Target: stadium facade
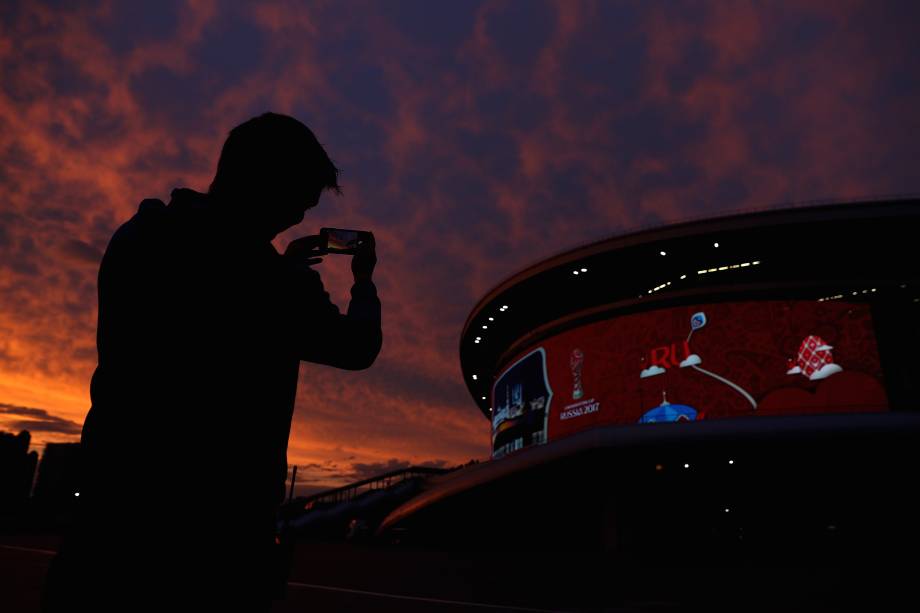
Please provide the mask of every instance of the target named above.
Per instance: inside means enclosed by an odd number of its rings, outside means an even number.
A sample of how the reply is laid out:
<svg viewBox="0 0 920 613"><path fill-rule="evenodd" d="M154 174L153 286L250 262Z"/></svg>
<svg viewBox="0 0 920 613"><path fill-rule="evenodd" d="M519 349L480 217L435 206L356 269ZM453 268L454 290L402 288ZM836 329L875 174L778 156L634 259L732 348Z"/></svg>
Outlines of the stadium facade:
<svg viewBox="0 0 920 613"><path fill-rule="evenodd" d="M920 509L898 484L908 481L920 465L914 451L920 439L917 380L920 366L920 262L914 252L920 236L920 200L890 199L772 209L671 225L607 239L559 254L517 273L486 294L470 314L460 337L460 357L465 383L491 429L492 460L434 478L422 492L390 513L378 533L415 534L420 542L501 543L508 547L556 547L610 551L633 556L707 552L722 556L729 549L767 554L855 552L918 541L913 518Z"/></svg>
<svg viewBox="0 0 920 613"><path fill-rule="evenodd" d="M460 354L466 385L492 427L493 458L599 426L744 417L886 412L912 409L917 358L908 343L916 331L918 259L911 254L920 215L915 201L887 201L773 210L670 226L598 242L543 261L510 278L486 295L471 313L461 336Z"/></svg>

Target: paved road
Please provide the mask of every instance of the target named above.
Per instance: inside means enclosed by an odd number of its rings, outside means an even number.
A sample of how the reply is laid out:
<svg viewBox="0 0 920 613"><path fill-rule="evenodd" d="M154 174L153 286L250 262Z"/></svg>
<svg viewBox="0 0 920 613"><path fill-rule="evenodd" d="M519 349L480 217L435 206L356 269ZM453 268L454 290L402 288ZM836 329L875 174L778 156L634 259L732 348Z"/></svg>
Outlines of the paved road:
<svg viewBox="0 0 920 613"><path fill-rule="evenodd" d="M457 597L456 590L449 587L443 591L453 593L455 597L438 597L432 593L432 585L425 586L420 590L396 591L391 588L405 589L404 583L412 583L412 577L408 576L397 586L390 585L390 591L378 579L362 582L376 589L362 589L356 586L357 575L347 571L337 584L325 584L295 580L290 581L287 599L276 603L272 613L340 611L364 611L373 612L398 611L407 613L472 611L491 612L543 612L560 610L493 602L486 602ZM0 547L0 607L5 611L20 613L32 613L39 611L40 591L44 575L55 552L53 539L6 538ZM330 566L355 553L355 549L344 545L328 546L321 547L326 553L338 549L338 555L327 556L324 575L329 575ZM295 569L294 576L303 579L314 565L310 563ZM313 559L320 553L315 547L301 551L303 557ZM374 565L378 562L373 555L366 562ZM441 583L452 583L449 579Z"/></svg>
<svg viewBox="0 0 920 613"><path fill-rule="evenodd" d="M913 583L913 570L899 561L897 567L882 567L873 575L867 574L869 567L842 576L840 571L817 568L682 568L648 573L652 582L636 587L638 573L621 574L601 565L592 570L590 559L572 554L553 553L542 556L509 552L483 552L476 555L351 545L344 543L301 543L297 548L287 599L276 603L272 613L359 611L370 612L427 613L545 611L657 613L687 610L732 611L838 611L844 604L864 610L888 611L907 596L914 602L915 597L902 591ZM37 613L40 590L45 573L58 542L52 537L1 536L0 541L0 610L12 613ZM658 600L626 595L656 595ZM853 593L841 595L843 589Z"/></svg>

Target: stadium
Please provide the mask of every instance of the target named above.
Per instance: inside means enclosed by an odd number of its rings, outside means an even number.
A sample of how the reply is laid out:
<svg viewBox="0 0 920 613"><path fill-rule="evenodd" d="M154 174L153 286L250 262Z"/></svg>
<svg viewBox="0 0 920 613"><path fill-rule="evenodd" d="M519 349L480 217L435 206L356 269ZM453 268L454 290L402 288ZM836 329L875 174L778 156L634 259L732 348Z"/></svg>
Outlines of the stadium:
<svg viewBox="0 0 920 613"><path fill-rule="evenodd" d="M917 474L920 415L917 411L920 329L920 268L914 247L920 234L920 202L912 198L794 206L687 222L606 239L548 258L510 277L485 295L470 313L460 337L460 359L467 389L491 428L492 460L428 479L422 491L388 514L378 533L418 544L481 551L532 552L526 566L559 565L542 555L567 549L597 556L591 568L645 568L630 580L659 594L661 567L706 568L700 575L671 572L667 582L684 588L717 569L740 589L766 577L734 576L734 565L808 563L837 570L824 581L778 579L797 595L841 587L852 577L875 573L864 561L891 562L916 547L918 505L904 486Z"/></svg>

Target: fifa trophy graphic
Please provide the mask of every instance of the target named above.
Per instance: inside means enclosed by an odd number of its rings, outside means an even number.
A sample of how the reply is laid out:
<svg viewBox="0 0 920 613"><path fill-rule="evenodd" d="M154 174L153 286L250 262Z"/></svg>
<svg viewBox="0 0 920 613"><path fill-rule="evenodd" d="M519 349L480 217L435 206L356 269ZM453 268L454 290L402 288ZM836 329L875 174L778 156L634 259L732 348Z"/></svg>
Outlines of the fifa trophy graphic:
<svg viewBox="0 0 920 613"><path fill-rule="evenodd" d="M579 349L577 348L572 351L570 358L570 366L573 378L573 390L572 397L575 401L583 398L584 392L582 385L582 372L584 361L584 353Z"/></svg>

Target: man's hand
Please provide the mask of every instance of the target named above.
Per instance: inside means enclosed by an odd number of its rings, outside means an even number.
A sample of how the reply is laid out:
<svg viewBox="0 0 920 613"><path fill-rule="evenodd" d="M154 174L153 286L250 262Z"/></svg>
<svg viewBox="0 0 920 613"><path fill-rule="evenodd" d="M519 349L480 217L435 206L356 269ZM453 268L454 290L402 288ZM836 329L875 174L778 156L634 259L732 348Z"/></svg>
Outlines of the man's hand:
<svg viewBox="0 0 920 613"><path fill-rule="evenodd" d="M356 252L352 259L351 266L355 282L366 280L370 281L377 262L375 246L375 241L372 233L368 232L368 239L365 243L358 247Z"/></svg>
<svg viewBox="0 0 920 613"><path fill-rule="evenodd" d="M309 267L322 262L322 256L326 254L321 250L323 243L322 237L318 235L310 235L291 241L287 246L284 253L284 258L290 258L298 263Z"/></svg>

